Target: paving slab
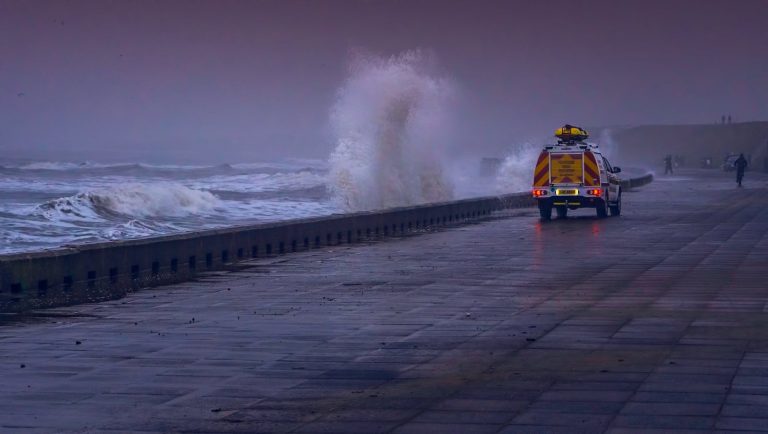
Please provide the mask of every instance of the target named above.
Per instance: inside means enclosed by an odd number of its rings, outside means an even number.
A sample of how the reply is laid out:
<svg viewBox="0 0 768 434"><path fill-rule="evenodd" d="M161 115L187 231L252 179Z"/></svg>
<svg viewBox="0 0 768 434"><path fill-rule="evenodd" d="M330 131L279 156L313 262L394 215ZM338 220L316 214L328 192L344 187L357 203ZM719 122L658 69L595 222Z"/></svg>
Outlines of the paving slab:
<svg viewBox="0 0 768 434"><path fill-rule="evenodd" d="M252 262L237 271L205 275L195 281L135 292L120 300L41 311L33 316L3 318L0 333L0 432L538 432L681 432L765 430L768 420L768 175L748 172L746 188L737 189L729 173L689 170L624 195L624 216L598 220L587 209L543 224L533 210L508 211L477 223L354 245L342 245Z"/></svg>

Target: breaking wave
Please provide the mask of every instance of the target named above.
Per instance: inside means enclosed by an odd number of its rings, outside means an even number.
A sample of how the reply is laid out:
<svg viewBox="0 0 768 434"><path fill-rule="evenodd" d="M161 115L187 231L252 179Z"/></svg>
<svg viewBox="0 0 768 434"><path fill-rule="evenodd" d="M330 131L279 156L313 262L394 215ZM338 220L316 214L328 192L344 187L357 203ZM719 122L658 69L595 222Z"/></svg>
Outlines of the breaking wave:
<svg viewBox="0 0 768 434"><path fill-rule="evenodd" d="M446 105L452 93L452 86L447 79L435 75L428 56L419 51L408 51L397 56L386 58L359 54L353 58L347 80L339 91L331 118L336 136L336 147L330 157L329 190L340 208L351 211L375 209L452 199L452 187L445 177L441 161L444 147L441 137L446 129Z"/></svg>
<svg viewBox="0 0 768 434"><path fill-rule="evenodd" d="M128 184L79 193L73 196L52 200L37 206L35 214L40 215L49 220L99 220L117 215L136 217L179 216L208 213L213 211L220 203L219 199L210 192L192 189L181 185L170 183L158 183L156 184Z"/></svg>
<svg viewBox="0 0 768 434"><path fill-rule="evenodd" d="M31 163L3 160L0 155L0 254L12 252L115 239L123 239L215 228L236 224L249 224L330 214L341 211L331 200L327 187L327 162L311 159L212 165L167 165L140 163L103 164L90 162L74 163L52 161Z"/></svg>

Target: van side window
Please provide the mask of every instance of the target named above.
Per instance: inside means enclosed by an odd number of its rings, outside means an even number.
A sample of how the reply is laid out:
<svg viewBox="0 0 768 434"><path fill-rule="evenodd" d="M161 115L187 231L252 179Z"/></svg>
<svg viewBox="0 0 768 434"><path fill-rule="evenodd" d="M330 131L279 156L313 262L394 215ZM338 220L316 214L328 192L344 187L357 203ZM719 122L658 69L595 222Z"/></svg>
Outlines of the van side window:
<svg viewBox="0 0 768 434"><path fill-rule="evenodd" d="M613 169L607 160L603 157L602 159L604 163L606 169L608 173L613 173Z"/></svg>

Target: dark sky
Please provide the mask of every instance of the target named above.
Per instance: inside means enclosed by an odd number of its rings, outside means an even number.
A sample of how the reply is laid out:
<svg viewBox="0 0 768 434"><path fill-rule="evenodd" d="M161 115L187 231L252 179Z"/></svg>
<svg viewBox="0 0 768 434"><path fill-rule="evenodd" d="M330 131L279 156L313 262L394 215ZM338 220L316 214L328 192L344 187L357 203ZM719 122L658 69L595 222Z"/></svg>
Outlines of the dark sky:
<svg viewBox="0 0 768 434"><path fill-rule="evenodd" d="M278 156L324 157L333 146L328 117L351 50L362 49L388 56L414 47L432 51L438 59L441 70L457 84L457 142L489 153L567 122L588 125L630 125L654 123L708 123L729 112L739 121L768 119L768 0L484 1L418 0L396 1L170 1L0 1L0 151L11 156L52 156L71 159L136 158L143 160L218 161L264 160Z"/></svg>

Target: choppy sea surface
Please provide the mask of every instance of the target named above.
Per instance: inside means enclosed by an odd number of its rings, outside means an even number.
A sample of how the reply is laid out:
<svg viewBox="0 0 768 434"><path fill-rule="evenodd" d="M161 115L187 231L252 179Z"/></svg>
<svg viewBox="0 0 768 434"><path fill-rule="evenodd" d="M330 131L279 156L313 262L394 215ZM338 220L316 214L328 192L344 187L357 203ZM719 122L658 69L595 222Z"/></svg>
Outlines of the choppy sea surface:
<svg viewBox="0 0 768 434"><path fill-rule="evenodd" d="M326 183L328 168L324 162L317 160L292 160L275 163L230 164L218 165L156 165L140 163L106 164L91 162L36 162L14 163L0 161L0 253L7 253L38 250L72 244L149 236L244 224L331 214L339 211L329 195Z"/></svg>

